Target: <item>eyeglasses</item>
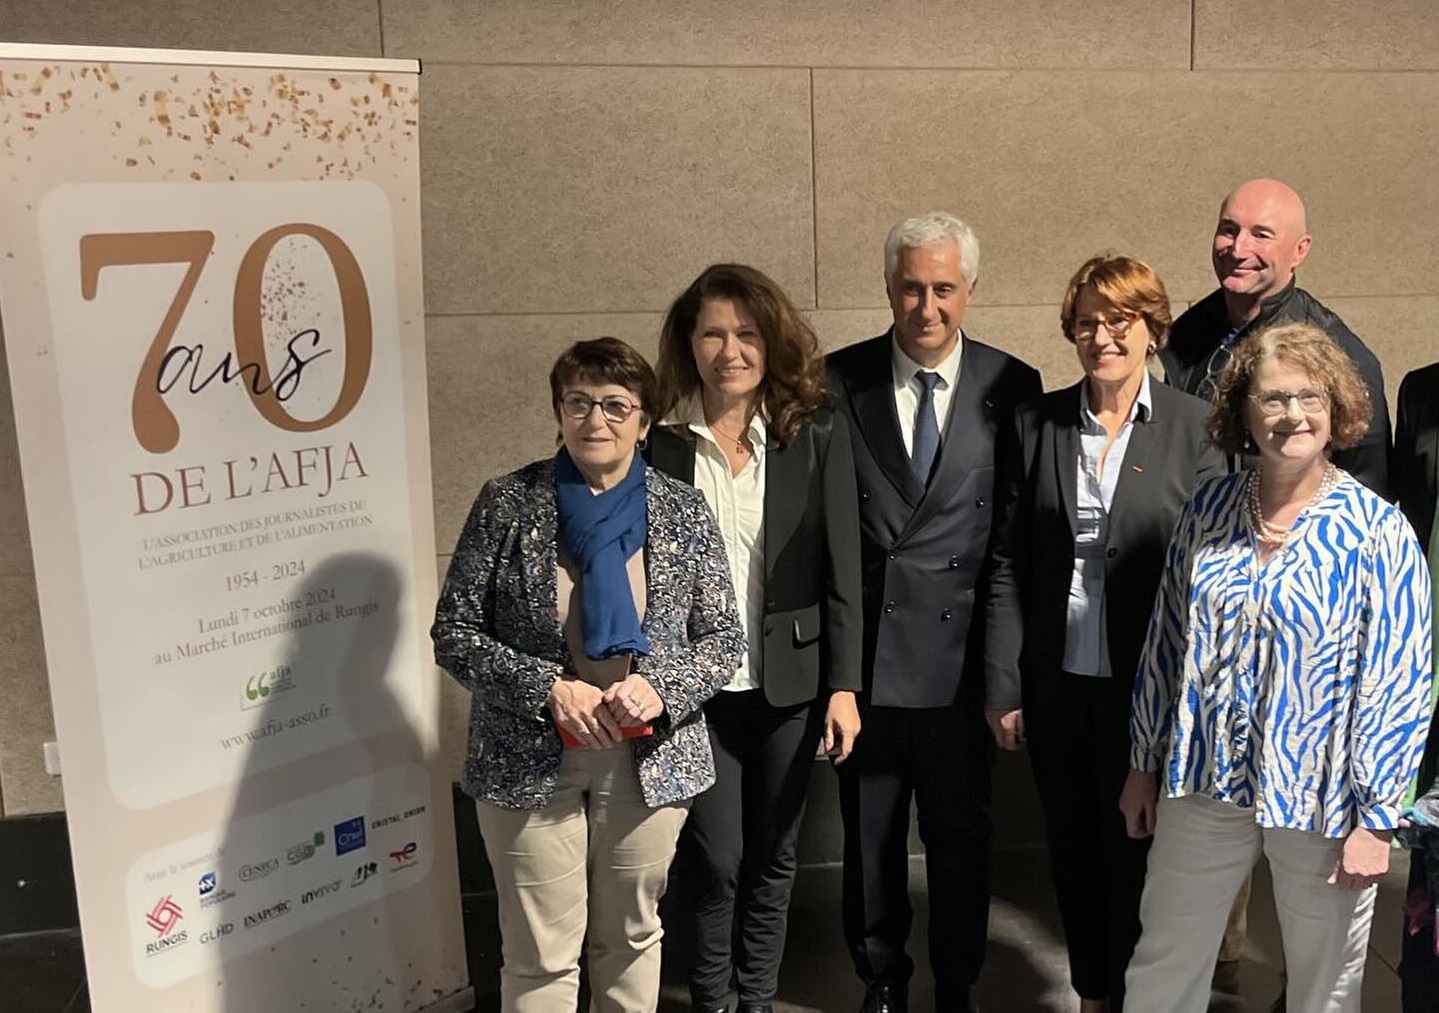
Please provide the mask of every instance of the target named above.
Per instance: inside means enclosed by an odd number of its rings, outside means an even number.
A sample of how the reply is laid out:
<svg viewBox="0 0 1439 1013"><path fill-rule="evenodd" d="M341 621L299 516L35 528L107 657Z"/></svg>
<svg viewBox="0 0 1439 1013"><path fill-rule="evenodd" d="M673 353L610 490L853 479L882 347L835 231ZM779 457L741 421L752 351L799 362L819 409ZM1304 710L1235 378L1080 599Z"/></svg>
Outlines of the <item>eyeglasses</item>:
<svg viewBox="0 0 1439 1013"><path fill-rule="evenodd" d="M1207 363L1204 377L1195 389L1195 395L1212 403L1217 397L1219 379L1233 358L1231 348L1222 344L1214 349Z"/></svg>
<svg viewBox="0 0 1439 1013"><path fill-rule="evenodd" d="M1330 398L1326 391L1307 388L1297 392L1289 392L1278 390L1268 390L1247 396L1257 402L1263 415L1272 417L1284 414L1288 411L1291 402L1297 401L1300 410L1306 414L1317 414L1323 412L1329 406Z"/></svg>
<svg viewBox="0 0 1439 1013"><path fill-rule="evenodd" d="M587 418L595 406L599 407L604 418L610 422L619 423L625 422L637 408L642 407L619 395L612 395L597 399L578 391L572 391L563 395L560 401L560 408L563 414L571 419L582 420Z"/></svg>
<svg viewBox="0 0 1439 1013"><path fill-rule="evenodd" d="M1073 326L1074 339L1078 341L1090 341L1095 339L1101 325L1113 339L1120 339L1124 337L1138 318L1138 315L1124 314L1113 318L1087 317L1075 319Z"/></svg>

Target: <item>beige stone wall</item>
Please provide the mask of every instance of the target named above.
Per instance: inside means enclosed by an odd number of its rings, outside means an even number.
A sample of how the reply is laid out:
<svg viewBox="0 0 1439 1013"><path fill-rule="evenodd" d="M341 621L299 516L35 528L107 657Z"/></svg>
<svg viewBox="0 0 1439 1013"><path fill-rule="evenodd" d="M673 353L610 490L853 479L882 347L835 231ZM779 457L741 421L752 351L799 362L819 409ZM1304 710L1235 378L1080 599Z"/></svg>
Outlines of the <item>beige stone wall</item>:
<svg viewBox="0 0 1439 1013"><path fill-rule="evenodd" d="M421 57L424 217L437 532L446 552L482 479L551 450L544 375L552 356L572 339L612 332L649 351L665 304L707 262L743 259L773 274L814 317L828 346L876 333L885 323L880 244L887 225L904 214L943 206L970 219L984 244L981 283L969 330L1036 363L1052 386L1078 375L1055 324L1066 277L1088 255L1109 248L1150 259L1181 303L1211 289L1206 248L1222 193L1255 174L1284 177L1308 197L1316 244L1302 282L1342 314L1382 357L1392 390L1406 370L1439 356L1433 325L1439 306L1439 129L1439 19L1430 0L1275 0L1259 5L1217 0L898 0L687 0L211 0L0 0L0 40ZM60 808L59 783L43 774L40 743L53 735L7 387L0 427L0 792L8 814ZM464 714L453 697L446 714L450 748L457 750Z"/></svg>

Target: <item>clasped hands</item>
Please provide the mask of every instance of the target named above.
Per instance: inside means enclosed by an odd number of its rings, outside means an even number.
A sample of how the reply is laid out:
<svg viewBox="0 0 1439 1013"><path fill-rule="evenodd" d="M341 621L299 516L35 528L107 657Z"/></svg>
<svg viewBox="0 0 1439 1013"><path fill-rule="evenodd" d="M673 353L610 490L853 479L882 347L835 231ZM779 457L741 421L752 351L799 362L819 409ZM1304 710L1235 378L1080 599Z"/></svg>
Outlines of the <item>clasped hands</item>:
<svg viewBox="0 0 1439 1013"><path fill-rule="evenodd" d="M562 676L552 685L547 703L557 725L567 731L582 743L585 748L596 749L611 748L623 741L623 729L641 726L658 718L666 708L657 692L643 676L637 673L630 674L602 689L582 679Z"/></svg>

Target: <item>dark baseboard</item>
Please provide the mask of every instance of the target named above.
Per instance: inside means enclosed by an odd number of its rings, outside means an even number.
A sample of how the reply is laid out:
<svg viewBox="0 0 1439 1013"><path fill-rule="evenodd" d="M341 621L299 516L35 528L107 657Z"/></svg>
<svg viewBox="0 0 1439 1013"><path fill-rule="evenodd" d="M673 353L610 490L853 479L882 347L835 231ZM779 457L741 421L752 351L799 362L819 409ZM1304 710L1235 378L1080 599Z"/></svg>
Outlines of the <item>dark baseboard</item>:
<svg viewBox="0 0 1439 1013"><path fill-rule="evenodd" d="M0 936L78 929L79 922L67 821L64 812L0 818ZM462 895L494 894L493 878L481 841L473 802L460 792L457 785L453 787Z"/></svg>
<svg viewBox="0 0 1439 1013"><path fill-rule="evenodd" d="M72 929L78 928L78 914L66 819L63 812L37 815L0 818L0 936L25 933Z"/></svg>

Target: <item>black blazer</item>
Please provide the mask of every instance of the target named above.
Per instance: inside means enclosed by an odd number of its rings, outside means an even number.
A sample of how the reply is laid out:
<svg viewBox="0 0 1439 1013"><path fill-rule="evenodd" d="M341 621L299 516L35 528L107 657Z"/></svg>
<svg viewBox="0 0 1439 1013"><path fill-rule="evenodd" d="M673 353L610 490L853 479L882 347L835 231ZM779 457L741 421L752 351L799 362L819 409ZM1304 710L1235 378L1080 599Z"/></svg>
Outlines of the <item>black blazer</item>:
<svg viewBox="0 0 1439 1013"><path fill-rule="evenodd" d="M859 498L864 615L864 682L871 704L915 708L944 707L960 702L962 688L972 687L975 704L982 693L982 679L963 680L968 650L979 663L982 623L972 623L977 591L984 580L990 531L996 432L1017 403L1041 392L1039 372L1011 355L962 336L961 366L941 447L928 487L915 475L903 443L894 401L891 338L888 333L829 354L827 362L835 404L852 426Z"/></svg>
<svg viewBox="0 0 1439 1013"><path fill-rule="evenodd" d="M853 461L848 430L829 409L820 409L789 447L772 442L765 453L763 687L767 701L778 708L814 701L823 685L829 690L859 690L862 617L860 610L859 534ZM651 432L648 450L651 466L689 484L694 485L696 435L687 427L656 427Z"/></svg>
<svg viewBox="0 0 1439 1013"><path fill-rule="evenodd" d="M1435 521L1436 491L1439 487L1439 362L1406 374L1399 389L1393 458L1389 473L1402 510L1416 531L1422 547L1427 550ZM1430 787L1439 771L1439 719L1432 723L1420 773L1421 791Z"/></svg>
<svg viewBox="0 0 1439 1013"><path fill-rule="evenodd" d="M992 571L986 613L986 697L990 708L1031 707L1061 670L1066 636L1068 598L1073 570L1077 469L1080 454L1081 382L1024 404L1015 414L997 480L995 532L991 549ZM1176 521L1193 488L1204 478L1226 471L1226 460L1206 436L1209 403L1154 381L1150 385L1152 413L1136 421L1125 452L1110 511L1105 558L1105 604L1112 678L1132 685Z"/></svg>
<svg viewBox="0 0 1439 1013"><path fill-rule="evenodd" d="M1391 478L1401 508L1413 526L1423 547L1427 548L1435 515L1436 489L1439 485L1439 362L1408 373L1400 385L1397 402L1397 416Z"/></svg>
<svg viewBox="0 0 1439 1013"><path fill-rule="evenodd" d="M1334 463L1381 496L1392 496L1388 465L1390 441L1390 422L1381 366L1377 357L1339 317L1291 280L1284 290L1262 301L1258 316L1243 328L1241 339L1272 324L1299 322L1319 327L1345 352L1363 380L1370 395L1372 415L1369 427L1357 446L1332 453ZM1197 394L1205 379L1209 359L1230 327L1222 291L1216 290L1174 319L1166 347L1158 352L1169 384L1191 394ZM1242 466L1253 466L1252 458Z"/></svg>

